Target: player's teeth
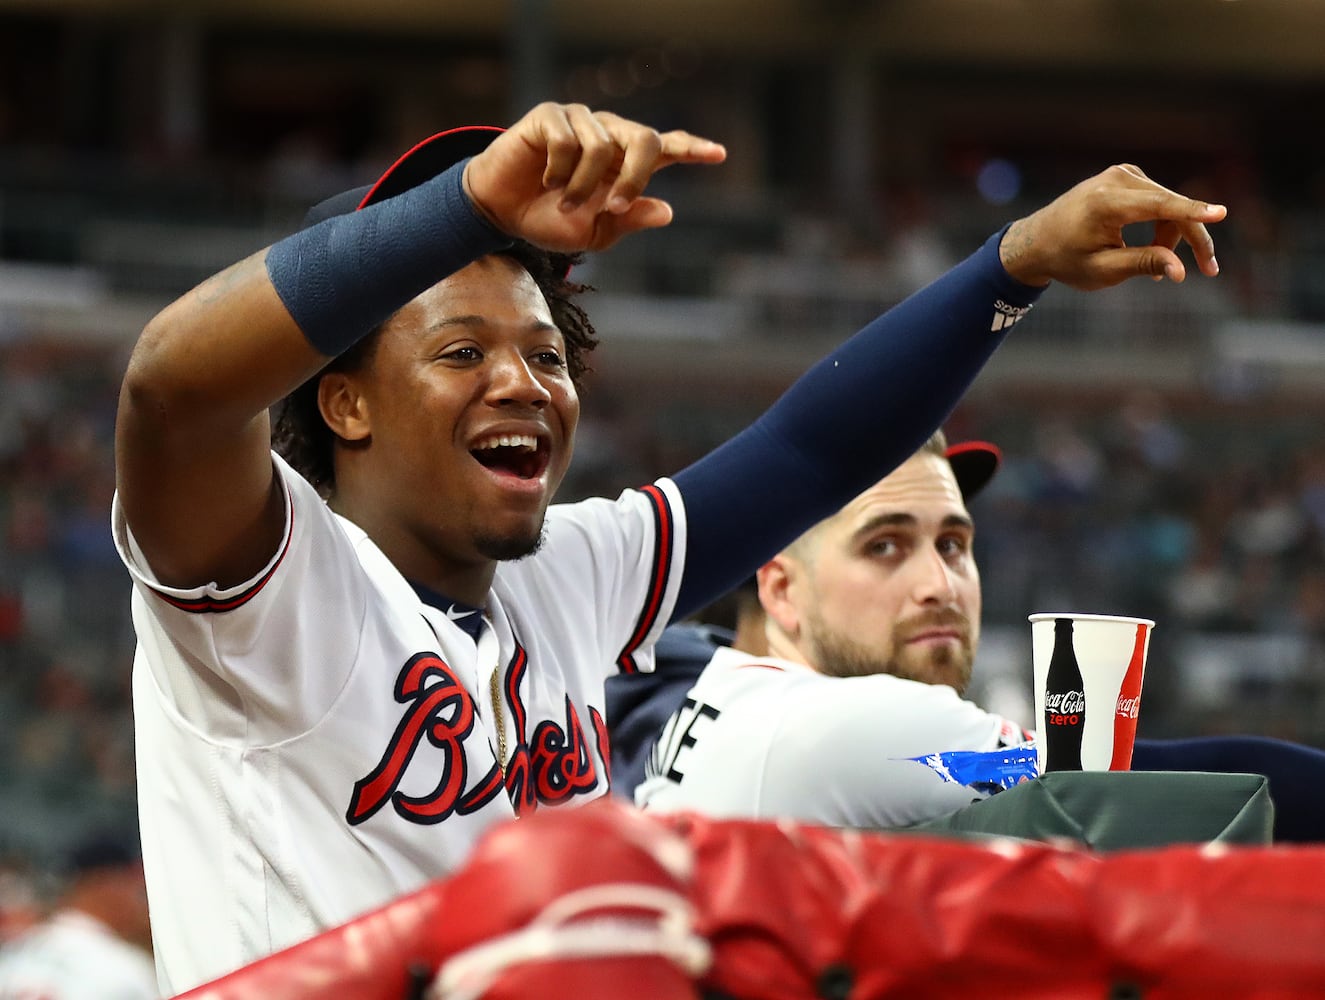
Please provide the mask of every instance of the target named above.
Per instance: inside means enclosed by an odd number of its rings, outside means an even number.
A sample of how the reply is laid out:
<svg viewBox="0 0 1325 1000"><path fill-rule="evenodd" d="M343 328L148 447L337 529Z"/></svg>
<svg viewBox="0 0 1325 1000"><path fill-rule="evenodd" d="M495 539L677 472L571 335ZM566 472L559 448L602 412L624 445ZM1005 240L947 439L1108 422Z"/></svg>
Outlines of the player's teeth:
<svg viewBox="0 0 1325 1000"><path fill-rule="evenodd" d="M490 449L500 447L521 447L527 450L534 450L537 446L536 439L531 436L523 435L503 435L478 444L479 449Z"/></svg>

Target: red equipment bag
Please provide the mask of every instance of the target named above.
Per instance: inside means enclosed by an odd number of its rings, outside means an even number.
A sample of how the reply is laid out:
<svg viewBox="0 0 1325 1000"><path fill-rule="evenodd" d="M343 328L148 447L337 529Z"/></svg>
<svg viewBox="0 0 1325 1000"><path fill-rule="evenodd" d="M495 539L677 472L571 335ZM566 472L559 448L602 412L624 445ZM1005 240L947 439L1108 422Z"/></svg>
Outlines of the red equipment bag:
<svg viewBox="0 0 1325 1000"><path fill-rule="evenodd" d="M1008 840L979 841L843 831L805 825L644 814L606 799L578 809L545 810L494 829L455 876L183 995L191 1000L286 997L296 1000L356 1000L567 998L582 1000L691 1000L700 996L758 1000L968 998L1144 997L1148 1000L1325 997L1325 847L1176 847L1107 854Z"/></svg>

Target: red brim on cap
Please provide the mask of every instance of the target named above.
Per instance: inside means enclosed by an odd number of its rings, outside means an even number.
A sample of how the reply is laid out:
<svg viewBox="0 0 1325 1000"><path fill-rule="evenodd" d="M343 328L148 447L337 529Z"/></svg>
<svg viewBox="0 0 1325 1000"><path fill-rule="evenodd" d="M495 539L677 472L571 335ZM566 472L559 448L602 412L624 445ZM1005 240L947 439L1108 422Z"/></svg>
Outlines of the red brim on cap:
<svg viewBox="0 0 1325 1000"><path fill-rule="evenodd" d="M495 126L466 126L437 133L423 140L399 157L365 193L356 207L361 208L404 192L429 180L459 161L482 152L503 129Z"/></svg>
<svg viewBox="0 0 1325 1000"><path fill-rule="evenodd" d="M399 157L359 199L355 209L360 209L403 193L430 180L456 163L483 152L504 129L496 126L465 126L437 133L423 140ZM567 263L562 277L569 276L571 264Z"/></svg>
<svg viewBox="0 0 1325 1000"><path fill-rule="evenodd" d="M982 441L967 441L952 444L947 448L946 453L964 500L969 501L984 488L999 468L1002 458L1002 452L995 444Z"/></svg>
<svg viewBox="0 0 1325 1000"><path fill-rule="evenodd" d="M437 133L418 143L400 157L372 184L341 192L325 199L308 210L303 221L304 228L336 216L345 215L408 190L433 178L457 162L483 151L503 129L495 126L467 126Z"/></svg>

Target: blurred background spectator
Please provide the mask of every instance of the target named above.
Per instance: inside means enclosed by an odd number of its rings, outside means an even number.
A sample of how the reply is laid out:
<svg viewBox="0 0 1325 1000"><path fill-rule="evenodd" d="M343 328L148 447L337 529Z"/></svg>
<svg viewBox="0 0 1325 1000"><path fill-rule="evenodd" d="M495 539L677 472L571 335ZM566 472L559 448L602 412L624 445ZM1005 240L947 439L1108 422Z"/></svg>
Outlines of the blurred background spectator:
<svg viewBox="0 0 1325 1000"><path fill-rule="evenodd" d="M580 447L562 498L615 491L677 469L747 422L830 344L967 253L1008 220L1111 162L1136 162L1163 183L1229 204L1230 219L1216 229L1221 278L1192 277L1183 289L1137 282L1093 297L1055 288L1002 350L948 425L950 439L991 438L1006 450L1006 469L976 503L988 611L977 676L1005 715L1030 698L1027 613L1067 609L1156 618L1142 735L1261 732L1325 746L1325 183L1325 131L1301 128L1301 109L1325 104L1325 9L1312 2L1065 0L1051 5L940 0L683 0L645 5L516 0L503 4L230 3L0 3L0 803L15 868L0 870L0 912L21 921L25 865L47 865L89 830L134 819L129 585L108 538L115 400L127 348L148 317L187 286L295 227L308 203L372 175L417 138L457 123L504 122L539 99L575 100L723 139L732 154L723 169L662 176L678 220L586 263L577 276L599 288L588 304L603 337L586 401Z"/></svg>
<svg viewBox="0 0 1325 1000"><path fill-rule="evenodd" d="M159 996L153 959L146 890L136 833L106 829L85 834L67 853L54 877L57 886L49 910L0 942L0 997L4 1000L152 1000Z"/></svg>

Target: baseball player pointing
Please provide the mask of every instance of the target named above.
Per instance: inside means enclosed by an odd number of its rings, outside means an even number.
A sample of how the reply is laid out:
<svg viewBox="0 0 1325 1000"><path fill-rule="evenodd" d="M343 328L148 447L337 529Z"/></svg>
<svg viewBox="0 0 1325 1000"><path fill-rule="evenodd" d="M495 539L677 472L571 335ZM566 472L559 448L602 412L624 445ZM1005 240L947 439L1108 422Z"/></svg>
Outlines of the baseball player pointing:
<svg viewBox="0 0 1325 1000"><path fill-rule="evenodd" d="M118 416L115 538L131 575L138 650L133 681L144 857L162 992L180 992L448 873L489 825L543 806L587 801L608 791L602 681L610 672L651 668L651 646L668 621L702 606L911 454L944 419L1013 323L1052 280L1093 288L1142 274L1184 280L1175 245L1185 239L1205 274L1218 270L1206 226L1224 211L1165 190L1132 167L1113 167L1001 233L943 278L867 326L806 374L757 423L690 468L610 499L551 505L572 453L579 406L576 385L596 336L566 273L576 254L671 221L670 207L644 193L662 167L719 164L723 147L685 132L665 132L576 105L542 104L507 130L445 132L410 151L374 186L319 205L307 227L192 289L150 322L128 363ZM1125 247L1122 226L1159 219L1153 244Z"/></svg>

